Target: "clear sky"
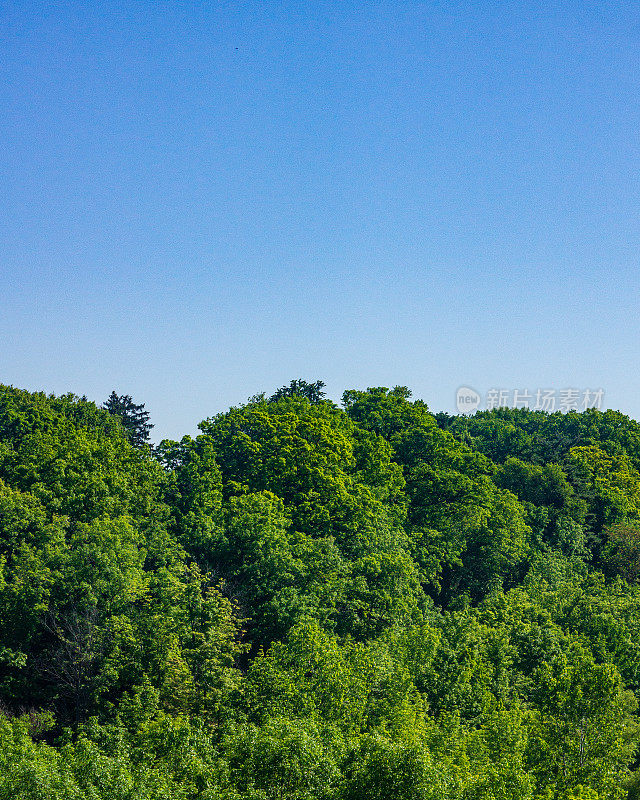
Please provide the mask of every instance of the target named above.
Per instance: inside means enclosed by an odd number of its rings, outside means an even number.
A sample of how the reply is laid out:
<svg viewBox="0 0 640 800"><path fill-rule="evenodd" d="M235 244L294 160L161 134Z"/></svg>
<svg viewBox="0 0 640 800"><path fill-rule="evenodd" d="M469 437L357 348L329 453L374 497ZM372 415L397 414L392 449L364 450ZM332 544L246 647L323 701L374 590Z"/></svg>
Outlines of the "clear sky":
<svg viewBox="0 0 640 800"><path fill-rule="evenodd" d="M102 402L113 389L147 404L159 438L194 432L197 421L296 378L322 379L336 401L345 388L407 384L435 410L453 410L456 388L603 387L606 405L640 418L640 6L634 2L275 2L147 2L4 2L0 2L0 382L58 393L71 391Z"/></svg>

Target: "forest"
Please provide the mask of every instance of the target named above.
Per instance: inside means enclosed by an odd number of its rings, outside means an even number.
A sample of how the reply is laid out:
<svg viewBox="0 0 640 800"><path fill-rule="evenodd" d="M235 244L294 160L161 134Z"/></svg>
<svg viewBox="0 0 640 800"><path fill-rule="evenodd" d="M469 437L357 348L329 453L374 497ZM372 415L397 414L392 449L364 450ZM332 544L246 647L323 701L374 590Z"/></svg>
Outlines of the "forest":
<svg viewBox="0 0 640 800"><path fill-rule="evenodd" d="M640 798L640 424L615 410L557 413L503 408L464 417L432 412L405 387L345 390L340 406L326 398L323 382L296 381L201 421L198 436L151 444L149 414L128 396L114 393L102 406L71 394L55 396L0 385L0 800L619 800Z"/></svg>

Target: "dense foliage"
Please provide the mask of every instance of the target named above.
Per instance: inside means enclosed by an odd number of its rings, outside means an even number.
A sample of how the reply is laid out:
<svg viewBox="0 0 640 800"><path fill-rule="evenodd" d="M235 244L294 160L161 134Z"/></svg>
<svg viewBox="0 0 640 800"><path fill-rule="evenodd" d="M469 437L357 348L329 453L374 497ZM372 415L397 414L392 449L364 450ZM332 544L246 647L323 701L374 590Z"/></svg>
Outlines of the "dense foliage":
<svg viewBox="0 0 640 800"><path fill-rule="evenodd" d="M102 408L71 395L56 397L0 386L0 800L614 800L640 797L638 701L640 694L640 425L616 411L559 414L501 409L464 418L432 413L404 387L346 391L340 408L324 398L323 383L296 382L200 423L201 435L148 447L149 416L126 395Z"/></svg>

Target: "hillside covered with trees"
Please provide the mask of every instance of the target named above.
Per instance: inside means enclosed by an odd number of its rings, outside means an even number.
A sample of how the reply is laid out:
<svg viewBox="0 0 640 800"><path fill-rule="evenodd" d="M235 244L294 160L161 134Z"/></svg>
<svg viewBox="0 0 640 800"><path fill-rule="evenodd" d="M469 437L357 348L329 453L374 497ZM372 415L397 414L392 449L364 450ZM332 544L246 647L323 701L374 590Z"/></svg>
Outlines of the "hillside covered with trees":
<svg viewBox="0 0 640 800"><path fill-rule="evenodd" d="M57 397L0 386L0 800L617 800L639 797L640 599L640 424L617 412L554 413L500 409L464 418L432 413L404 387L345 391L341 407L325 399L322 383L297 382L200 422L200 436L149 446L150 416L128 396L112 395L103 408L72 395Z"/></svg>

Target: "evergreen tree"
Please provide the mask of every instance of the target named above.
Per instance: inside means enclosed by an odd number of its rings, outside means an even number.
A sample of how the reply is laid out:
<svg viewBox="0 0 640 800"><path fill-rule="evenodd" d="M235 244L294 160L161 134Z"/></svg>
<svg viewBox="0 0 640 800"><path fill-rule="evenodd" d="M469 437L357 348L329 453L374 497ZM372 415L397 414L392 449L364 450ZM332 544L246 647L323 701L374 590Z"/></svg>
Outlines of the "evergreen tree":
<svg viewBox="0 0 640 800"><path fill-rule="evenodd" d="M150 414L144 410L144 404L135 404L129 395L119 395L113 390L109 397L102 407L111 414L120 418L123 427L132 445L138 447L148 444L150 432L154 426L149 422Z"/></svg>

